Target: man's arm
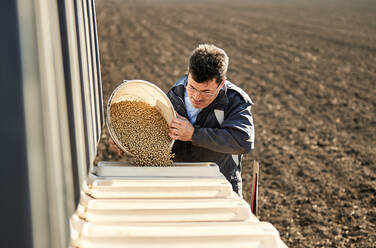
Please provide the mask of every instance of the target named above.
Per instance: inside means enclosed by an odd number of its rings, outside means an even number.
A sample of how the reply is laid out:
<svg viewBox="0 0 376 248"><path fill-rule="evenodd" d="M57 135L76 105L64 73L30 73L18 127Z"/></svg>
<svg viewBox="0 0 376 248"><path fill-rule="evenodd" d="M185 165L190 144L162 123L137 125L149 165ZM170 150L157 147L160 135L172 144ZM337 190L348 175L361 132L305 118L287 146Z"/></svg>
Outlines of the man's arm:
<svg viewBox="0 0 376 248"><path fill-rule="evenodd" d="M254 129L253 120L251 112L251 104L244 102L234 107L223 122L220 128L195 128L192 138L192 143L193 145L209 149L218 152L232 154L243 154L248 152L254 148Z"/></svg>
<svg viewBox="0 0 376 248"><path fill-rule="evenodd" d="M194 128L186 118L178 115L178 118L174 119L170 125L169 135L173 140L192 141L193 145L201 147L218 152L232 154L243 154L249 152L254 147L254 132L253 119L251 113L251 103L241 102L230 110L220 128Z"/></svg>

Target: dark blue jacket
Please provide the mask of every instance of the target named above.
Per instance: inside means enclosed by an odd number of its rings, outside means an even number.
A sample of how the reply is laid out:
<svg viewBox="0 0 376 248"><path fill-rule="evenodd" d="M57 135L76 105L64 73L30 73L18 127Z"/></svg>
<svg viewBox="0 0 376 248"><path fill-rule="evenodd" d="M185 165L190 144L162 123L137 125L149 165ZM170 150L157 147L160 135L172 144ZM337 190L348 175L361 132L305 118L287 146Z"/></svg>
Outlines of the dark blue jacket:
<svg viewBox="0 0 376 248"><path fill-rule="evenodd" d="M195 130L191 141L186 142L177 140L174 144L173 151L175 154L174 162L214 162L219 166L220 170L233 186L235 192L241 191L241 179L240 175L241 167L241 154L245 154L254 148L254 128L251 107L253 104L248 94L238 87L227 80L215 100L198 114L196 121L194 124ZM184 93L187 82L187 76L185 75L179 79L167 94L174 107L176 112L185 117L188 117L184 101Z"/></svg>

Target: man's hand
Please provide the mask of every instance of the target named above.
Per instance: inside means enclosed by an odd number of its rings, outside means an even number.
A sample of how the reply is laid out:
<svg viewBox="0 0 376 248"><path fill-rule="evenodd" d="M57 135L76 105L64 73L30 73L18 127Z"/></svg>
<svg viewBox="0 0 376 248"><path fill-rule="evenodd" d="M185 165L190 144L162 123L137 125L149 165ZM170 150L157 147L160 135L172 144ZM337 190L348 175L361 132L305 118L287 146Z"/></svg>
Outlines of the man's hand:
<svg viewBox="0 0 376 248"><path fill-rule="evenodd" d="M188 119L176 113L177 114L177 118L173 119L170 125L169 132L169 136L174 140L188 141L192 141L192 136L194 132L194 128Z"/></svg>
<svg viewBox="0 0 376 248"><path fill-rule="evenodd" d="M108 139L110 150L111 150L121 156L122 155L125 153L119 148L111 137L109 137L109 141Z"/></svg>

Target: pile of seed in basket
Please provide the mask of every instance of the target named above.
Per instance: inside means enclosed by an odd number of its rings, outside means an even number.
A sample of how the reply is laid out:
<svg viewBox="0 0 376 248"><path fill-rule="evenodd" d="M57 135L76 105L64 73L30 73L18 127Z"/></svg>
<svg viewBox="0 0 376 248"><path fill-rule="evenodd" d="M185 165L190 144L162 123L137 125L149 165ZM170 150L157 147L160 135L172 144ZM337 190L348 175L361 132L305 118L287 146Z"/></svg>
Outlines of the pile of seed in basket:
<svg viewBox="0 0 376 248"><path fill-rule="evenodd" d="M145 102L140 100L133 100L131 101L123 101L112 104L110 109L112 126L119 140L123 145L134 157L134 163L138 166L171 166L173 155L170 148L171 140L168 134L168 124L159 111Z"/></svg>

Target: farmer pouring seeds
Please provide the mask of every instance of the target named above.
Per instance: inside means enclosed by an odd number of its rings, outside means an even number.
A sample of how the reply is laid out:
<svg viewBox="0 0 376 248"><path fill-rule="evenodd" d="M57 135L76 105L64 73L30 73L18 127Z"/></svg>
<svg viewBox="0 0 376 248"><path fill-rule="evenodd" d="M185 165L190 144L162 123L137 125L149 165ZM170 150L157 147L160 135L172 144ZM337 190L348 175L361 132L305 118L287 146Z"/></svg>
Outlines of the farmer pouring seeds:
<svg viewBox="0 0 376 248"><path fill-rule="evenodd" d="M226 75L229 59L225 51L213 45L203 44L194 49L189 59L188 74L181 77L174 85L167 94L178 116L170 123L169 135L175 142L173 148L175 162L214 162L219 166L220 170L232 185L234 191L242 197L241 164L241 156L254 148L254 128L251 110L252 102L249 96L241 89L226 79Z"/></svg>

